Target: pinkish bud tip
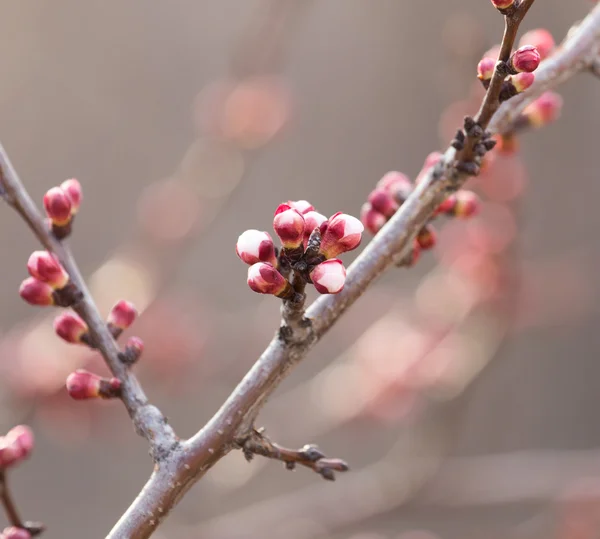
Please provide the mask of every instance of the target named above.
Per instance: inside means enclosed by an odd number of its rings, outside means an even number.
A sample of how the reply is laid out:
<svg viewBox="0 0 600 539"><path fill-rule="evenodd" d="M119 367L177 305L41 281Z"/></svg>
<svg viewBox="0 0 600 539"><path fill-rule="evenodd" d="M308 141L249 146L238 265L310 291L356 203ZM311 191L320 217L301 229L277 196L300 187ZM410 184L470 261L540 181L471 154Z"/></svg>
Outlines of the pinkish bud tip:
<svg viewBox="0 0 600 539"><path fill-rule="evenodd" d="M327 217L315 211L310 211L306 212L303 216L305 220L305 231L304 233L306 242L312 233L316 228L320 228L323 223L327 221Z"/></svg>
<svg viewBox="0 0 600 539"><path fill-rule="evenodd" d="M276 267L277 261L275 254L273 241L270 235L266 232L250 229L242 233L239 237L236 246L236 252L239 258L247 264L251 265L260 262L266 262Z"/></svg>
<svg viewBox="0 0 600 539"><path fill-rule="evenodd" d="M440 204L436 210L435 215L439 215L439 214L452 212L456 203L456 197L453 193Z"/></svg>
<svg viewBox="0 0 600 539"><path fill-rule="evenodd" d="M346 270L341 260L333 258L325 261L315 267L310 274L311 279L317 291L322 294L337 294L343 289L346 277Z"/></svg>
<svg viewBox="0 0 600 539"><path fill-rule="evenodd" d="M79 369L69 375L66 381L66 387L69 395L76 400L83 400L95 398L113 398L119 395L121 385L120 381L116 378L107 379L85 370Z"/></svg>
<svg viewBox="0 0 600 539"><path fill-rule="evenodd" d="M364 227L360 220L352 216L338 212L331 217L321 228L322 237L320 251L328 260L336 257L340 254L357 248L360 244Z"/></svg>
<svg viewBox="0 0 600 539"><path fill-rule="evenodd" d="M430 225L426 225L419 233L416 239L421 249L426 250L432 249L436 245L437 241L437 235L435 229Z"/></svg>
<svg viewBox="0 0 600 539"><path fill-rule="evenodd" d="M29 531L23 528L13 527L6 527L0 535L0 539L31 539L32 537Z"/></svg>
<svg viewBox="0 0 600 539"><path fill-rule="evenodd" d="M138 337L133 336L128 339L125 348L124 353L124 357L127 363L131 364L136 362L139 358L143 352L144 348L144 344L142 340Z"/></svg>
<svg viewBox="0 0 600 539"><path fill-rule="evenodd" d="M383 176L376 184L376 189L382 189L390 194L396 202L401 203L405 201L412 189L412 184L409 178L403 173L396 171L390 171Z"/></svg>
<svg viewBox="0 0 600 539"><path fill-rule="evenodd" d="M60 188L65 192L71 203L71 215L75 215L78 211L83 197L81 185L79 181L75 178L71 178L61 183Z"/></svg>
<svg viewBox="0 0 600 539"><path fill-rule="evenodd" d="M481 204L479 197L474 192L466 190L461 190L455 193L456 201L451 213L458 218L468 218L474 216L479 212Z"/></svg>
<svg viewBox="0 0 600 539"><path fill-rule="evenodd" d="M291 291L291 286L287 280L272 266L266 263L261 262L251 266L248 270L247 282L250 288L257 293L266 294L271 294L280 297L286 297Z"/></svg>
<svg viewBox="0 0 600 539"><path fill-rule="evenodd" d="M524 91L532 85L535 79L535 75L533 73L525 72L521 72L508 78L509 81L513 86L518 94Z"/></svg>
<svg viewBox="0 0 600 539"><path fill-rule="evenodd" d="M550 91L543 94L533 102L524 110L523 115L528 118L530 124L534 127L541 127L556 120L560 114L562 107L563 101L560 95Z"/></svg>
<svg viewBox="0 0 600 539"><path fill-rule="evenodd" d="M513 5L515 0L491 0L492 3L496 9L500 10L504 10L512 6Z"/></svg>
<svg viewBox="0 0 600 539"><path fill-rule="evenodd" d="M12 429L4 436L0 437L0 468L4 469L18 464L30 455L34 446L34 435L30 428L24 425L18 425Z"/></svg>
<svg viewBox="0 0 600 539"><path fill-rule="evenodd" d="M120 300L114 305L109 314L107 322L110 325L121 330L127 329L134 321L137 316L137 310L133 304L125 300Z"/></svg>
<svg viewBox="0 0 600 539"><path fill-rule="evenodd" d="M85 344L85 338L88 333L88 326L78 315L69 312L65 312L56 317L54 321L54 329L57 335L68 343L77 344Z"/></svg>
<svg viewBox="0 0 600 539"><path fill-rule="evenodd" d="M551 33L545 29L541 28L539 29L535 29L525 33L520 40L520 45L531 45L536 48L542 60L546 59L552 52L555 46L555 41Z"/></svg>
<svg viewBox="0 0 600 539"><path fill-rule="evenodd" d="M305 220L301 213L287 204L282 204L276 209L273 225L274 230L277 235L286 249L296 249L303 243L305 228Z"/></svg>
<svg viewBox="0 0 600 539"><path fill-rule="evenodd" d="M311 211L315 210L314 206L309 202L305 200L300 200L296 201L289 201L285 204L296 210L303 215Z"/></svg>
<svg viewBox="0 0 600 539"><path fill-rule="evenodd" d="M368 201L361 207L361 221L366 229L373 235L377 234L387 221L386 217L374 209Z"/></svg>
<svg viewBox="0 0 600 539"><path fill-rule="evenodd" d="M519 73L524 72L531 73L535 71L539 65L541 60L541 56L536 47L530 45L526 45L521 47L512 54L510 61L510 63L514 70Z"/></svg>
<svg viewBox="0 0 600 539"><path fill-rule="evenodd" d="M20 296L29 304L39 306L49 306L54 304L53 292L54 292L53 288L49 285L34 278L34 276L26 279L21 283L19 291Z"/></svg>
<svg viewBox="0 0 600 539"><path fill-rule="evenodd" d="M491 79L493 75L496 63L495 59L488 57L484 57L479 61L477 68L477 76L479 80L483 81L487 81Z"/></svg>
<svg viewBox="0 0 600 539"><path fill-rule="evenodd" d="M399 207L399 205L390 193L390 192L381 188L377 188L371 192L368 198L368 201L371 205L373 209L388 218L392 217Z"/></svg>
<svg viewBox="0 0 600 539"><path fill-rule="evenodd" d="M72 203L69 197L64 190L58 187L53 187L44 194L43 202L46 212L53 225L60 227L64 227L71 221L72 213Z"/></svg>
<svg viewBox="0 0 600 539"><path fill-rule="evenodd" d="M69 276L54 255L46 251L34 251L31 255L28 261L27 266L30 275L40 281L49 285L55 289L61 289L65 287L69 280Z"/></svg>

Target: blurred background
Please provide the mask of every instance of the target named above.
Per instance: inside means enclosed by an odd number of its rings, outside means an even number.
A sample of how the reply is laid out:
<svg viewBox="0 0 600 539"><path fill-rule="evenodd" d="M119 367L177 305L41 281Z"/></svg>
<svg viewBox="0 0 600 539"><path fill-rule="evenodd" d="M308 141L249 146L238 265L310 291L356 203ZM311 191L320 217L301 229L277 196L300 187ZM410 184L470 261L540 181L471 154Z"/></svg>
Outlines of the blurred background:
<svg viewBox="0 0 600 539"><path fill-rule="evenodd" d="M179 435L190 436L213 414L267 344L279 323L278 300L253 294L246 286L246 267L235 257L235 240L245 228L271 229L272 212L282 200L307 199L328 216L339 210L356 215L379 178L391 169L416 177L428 152L445 148L464 112L475 112L482 92L474 86L476 62L501 37L502 21L488 1L469 0L459 2L372 0L247 0L144 2L56 1L4 3L0 25L0 96L1 138L30 193L39 201L47 189L72 176L82 181L85 199L70 243L103 313L120 297L133 301L143 313L132 329L147 345L138 371L150 397L167 414ZM279 463L256 459L249 465L238 451L226 457L196 485L157 532L156 538L245 539L272 537L291 539L591 539L600 537L599 312L598 176L595 133L600 129L599 82L583 74L559 89L566 102L559 122L519 139L519 150L497 157L474 186L485 202L477 220L439 223L439 245L410 269L392 269L368 291L280 388L259 418L273 439L292 448L315 442L329 455L346 459L353 468L332 484L303 468L291 474ZM144 484L152 468L144 441L135 435L122 406L115 402L71 402L62 387L67 374L79 366L105 373L97 356L60 342L52 333L52 312L33 310L16 293L35 239L10 209L0 212L3 285L0 289L0 386L2 430L24 421L34 428L38 441L32 458L11 475L16 498L24 517L47 523L46 538L104 537ZM591 5L586 1L536 2L523 28L547 27L558 41Z"/></svg>

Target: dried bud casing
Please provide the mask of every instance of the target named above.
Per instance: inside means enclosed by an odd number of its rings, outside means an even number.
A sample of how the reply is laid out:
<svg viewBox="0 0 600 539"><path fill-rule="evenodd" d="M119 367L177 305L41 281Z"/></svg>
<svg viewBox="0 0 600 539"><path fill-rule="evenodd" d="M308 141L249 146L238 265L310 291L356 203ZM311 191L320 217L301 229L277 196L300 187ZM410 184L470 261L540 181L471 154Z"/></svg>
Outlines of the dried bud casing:
<svg viewBox="0 0 600 539"><path fill-rule="evenodd" d="M24 425L18 425L12 429L4 436L0 437L0 469L5 469L18 464L30 456L34 446L34 435L30 428Z"/></svg>
<svg viewBox="0 0 600 539"><path fill-rule="evenodd" d="M274 266L277 265L273 241L271 237L267 232L250 229L240 235L236 244L236 253L241 260L247 264L251 265L260 262L266 262Z"/></svg>
<svg viewBox="0 0 600 539"><path fill-rule="evenodd" d="M43 199L43 203L48 217L54 226L63 227L70 223L72 216L72 204L71 200L65 191L58 187L54 187L46 192Z"/></svg>
<svg viewBox="0 0 600 539"><path fill-rule="evenodd" d="M328 259L335 258L340 254L357 248L360 244L364 227L360 220L352 216L338 212L331 217L327 222L322 224L321 231L322 237L320 249L320 253Z"/></svg>
<svg viewBox="0 0 600 539"><path fill-rule="evenodd" d="M19 291L20 296L29 304L39 306L49 306L54 305L54 291L51 286L32 277L26 279L21 283Z"/></svg>
<svg viewBox="0 0 600 539"><path fill-rule="evenodd" d="M119 300L112 308L109 314L107 321L109 325L122 331L131 326L137 316L137 311L135 307L132 303L125 300Z"/></svg>
<svg viewBox="0 0 600 539"><path fill-rule="evenodd" d="M509 66L514 72L519 73L525 72L530 73L534 72L540 64L541 56L536 47L530 45L526 45L521 47L513 53L509 61Z"/></svg>
<svg viewBox="0 0 600 539"><path fill-rule="evenodd" d="M61 289L65 287L69 281L69 276L55 256L47 251L34 251L31 255L28 261L27 266L30 275L39 281L46 283L55 289Z"/></svg>
<svg viewBox="0 0 600 539"><path fill-rule="evenodd" d="M303 242L305 230L305 220L301 213L287 204L281 204L276 210L273 223L273 227L275 232L281 241L284 248L292 250L301 246Z"/></svg>
<svg viewBox="0 0 600 539"><path fill-rule="evenodd" d="M77 179L71 178L61 183L60 187L67 195L71 202L71 215L75 215L78 211L82 201L83 197L81 185Z"/></svg>
<svg viewBox="0 0 600 539"><path fill-rule="evenodd" d="M346 270L341 260L337 259L329 259L316 266L310 273L311 280L317 291L322 294L337 294L343 289L346 277Z"/></svg>
<svg viewBox="0 0 600 539"><path fill-rule="evenodd" d="M79 369L69 375L66 381L66 387L69 395L76 400L83 400L97 398L102 398L106 399L118 397L120 394L121 383L118 379L114 378L107 379L85 370Z"/></svg>
<svg viewBox="0 0 600 539"><path fill-rule="evenodd" d="M87 325L78 315L69 312L65 312L56 317L54 321L54 329L57 335L68 343L75 344L87 344L88 338L88 333L89 329Z"/></svg>
<svg viewBox="0 0 600 539"><path fill-rule="evenodd" d="M293 293L293 289L288 281L272 266L266 263L261 262L251 266L248 270L248 275L247 282L250 288L257 293L274 295L278 297L285 298L290 297Z"/></svg>
<svg viewBox="0 0 600 539"><path fill-rule="evenodd" d="M370 203L366 202L361 209L361 221L366 229L373 235L377 234L387 221L386 217L374 209Z"/></svg>

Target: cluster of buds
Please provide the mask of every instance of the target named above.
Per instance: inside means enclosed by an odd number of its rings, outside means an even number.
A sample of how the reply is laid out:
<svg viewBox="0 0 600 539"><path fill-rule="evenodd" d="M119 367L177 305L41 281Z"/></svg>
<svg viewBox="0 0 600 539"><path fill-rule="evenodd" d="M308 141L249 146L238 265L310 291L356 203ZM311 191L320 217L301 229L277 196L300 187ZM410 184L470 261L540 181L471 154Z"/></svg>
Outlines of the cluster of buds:
<svg viewBox="0 0 600 539"><path fill-rule="evenodd" d="M48 306L52 305L69 306L75 302L77 297L73 288L70 283L68 274L54 255L46 251L35 251L30 257L27 264L27 268L30 276L22 282L19 291L22 298L30 304L38 306Z"/></svg>
<svg viewBox="0 0 600 539"><path fill-rule="evenodd" d="M73 220L80 206L82 199L82 191L80 183L76 179L72 178L65 181L58 187L54 187L47 191L43 199L44 206L51 228L57 238L62 239L70 234Z"/></svg>
<svg viewBox="0 0 600 539"><path fill-rule="evenodd" d="M242 261L249 265L247 282L250 288L257 293L271 294L284 299L294 299L306 283L312 283L318 292L324 294L335 294L342 290L345 282L346 270L338 256L359 246L364 228L362 224L357 218L339 212L328 218L317 212L309 202L301 200L280 204L274 215L273 228L282 245L282 249L276 249L269 232L254 230L248 230L239 236L236 246L236 253Z"/></svg>
<svg viewBox="0 0 600 539"><path fill-rule="evenodd" d="M27 458L32 452L34 445L34 437L30 428L23 425L19 425L10 430L5 436L0 437L0 469L3 470L18 464Z"/></svg>
<svg viewBox="0 0 600 539"><path fill-rule="evenodd" d="M392 171L384 175L370 194L366 203L361 208L361 219L366 229L375 235L380 230L406 200L413 189L413 185L408 177L400 172ZM468 218L476 214L481 206L478 196L471 191L461 190L450 195L437 209L435 215L443 215L460 218ZM433 248L438 240L434 225L430 222L422 228L414 241L413 248L410 256L402 261L405 265L412 266L418 261L421 251ZM437 164L442 156L439 152L435 152L428 156L415 184L419 183L429 169Z"/></svg>

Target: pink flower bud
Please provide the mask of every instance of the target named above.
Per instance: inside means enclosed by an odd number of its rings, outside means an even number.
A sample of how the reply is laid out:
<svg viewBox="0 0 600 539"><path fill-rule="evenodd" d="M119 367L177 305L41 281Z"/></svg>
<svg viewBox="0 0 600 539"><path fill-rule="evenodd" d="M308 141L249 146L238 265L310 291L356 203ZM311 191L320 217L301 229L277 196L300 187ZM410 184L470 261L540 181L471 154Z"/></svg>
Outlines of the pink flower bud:
<svg viewBox="0 0 600 539"><path fill-rule="evenodd" d="M61 183L60 187L67 195L71 202L71 215L75 215L78 211L83 197L81 185L77 179L71 178Z"/></svg>
<svg viewBox="0 0 600 539"><path fill-rule="evenodd" d="M364 227L358 219L352 216L338 212L331 217L321 228L322 238L320 249L320 253L329 259L337 257L341 253L353 250L359 246L362 238L362 234Z"/></svg>
<svg viewBox="0 0 600 539"><path fill-rule="evenodd" d="M269 263L276 267L277 261L275 254L273 241L270 235L266 232L250 229L242 233L239 237L236 246L236 252L239 258L244 262L251 265L261 261Z"/></svg>
<svg viewBox="0 0 600 539"><path fill-rule="evenodd" d="M560 95L550 91L543 94L526 108L523 113L533 127L541 127L556 120L559 115L562 108L563 101Z"/></svg>
<svg viewBox="0 0 600 539"><path fill-rule="evenodd" d="M296 201L289 201L285 204L296 210L303 215L311 211L315 210L314 206L309 202L305 200L300 200Z"/></svg>
<svg viewBox="0 0 600 539"><path fill-rule="evenodd" d="M49 306L54 304L53 292L54 292L53 288L49 285L38 280L32 277L26 279L21 283L19 291L21 297L28 303L32 305L43 306Z"/></svg>
<svg viewBox="0 0 600 539"><path fill-rule="evenodd" d="M30 428L23 425L18 425L12 429L4 436L0 437L0 468L4 469L18 464L30 455L34 446L34 437Z"/></svg>
<svg viewBox="0 0 600 539"><path fill-rule="evenodd" d="M72 203L69 197L60 187L53 187L44 194L43 202L46 212L53 225L60 227L66 226L71 220Z"/></svg>
<svg viewBox="0 0 600 539"><path fill-rule="evenodd" d="M461 190L455 193L456 201L451 213L458 218L468 218L474 216L479 212L481 204L479 197L474 192L466 190Z"/></svg>
<svg viewBox="0 0 600 539"><path fill-rule="evenodd" d="M303 216L305 220L304 243L304 248L308 247L307 246L308 240L310 236L315 229L320 227L323 223L327 221L327 218L323 215L315 211L307 211Z"/></svg>
<svg viewBox="0 0 600 539"><path fill-rule="evenodd" d="M492 78L496 63L495 59L488 57L483 57L480 61L477 67L477 76L479 80L484 81L488 81Z"/></svg>
<svg viewBox="0 0 600 539"><path fill-rule="evenodd" d="M266 263L261 262L251 266L248 270L248 275L247 282L250 288L257 293L270 294L280 297L287 297L292 291L291 286L287 280L272 266Z"/></svg>
<svg viewBox="0 0 600 539"><path fill-rule="evenodd" d="M85 344L85 338L88 334L88 325L77 315L70 312L65 312L56 317L54 321L54 329L58 336L69 343L76 344Z"/></svg>
<svg viewBox="0 0 600 539"><path fill-rule="evenodd" d="M82 400L96 398L113 398L118 396L121 388L121 382L116 378L107 379L85 370L79 369L69 375L66 381L66 387L69 395L76 400Z"/></svg>
<svg viewBox="0 0 600 539"><path fill-rule="evenodd" d="M534 73L523 72L512 76L508 78L509 82L513 85L517 93L523 92L533 84L535 77Z"/></svg>
<svg viewBox="0 0 600 539"><path fill-rule="evenodd" d="M373 209L388 218L392 217L399 207L399 204L395 201L390 192L380 188L377 188L371 192L368 198L368 201L371 205Z"/></svg>
<svg viewBox="0 0 600 539"><path fill-rule="evenodd" d="M374 209L368 201L361 207L361 221L365 227L369 232L374 235L378 233L380 229L384 226L387 221L386 217Z"/></svg>
<svg viewBox="0 0 600 539"><path fill-rule="evenodd" d="M456 202L456 195L452 194L447 198L440 204L436 210L435 215L438 215L444 213L452 212L455 206Z"/></svg>
<svg viewBox="0 0 600 539"><path fill-rule="evenodd" d="M27 267L30 275L40 281L46 283L55 289L61 289L65 287L69 280L69 276L54 255L46 251L34 251L28 260Z"/></svg>
<svg viewBox="0 0 600 539"><path fill-rule="evenodd" d="M514 4L514 0L491 0L492 4L499 10L503 10L508 8Z"/></svg>
<svg viewBox="0 0 600 539"><path fill-rule="evenodd" d="M286 204L282 204L276 209L273 225L275 232L280 239L283 245L287 249L295 249L302 245L304 237L305 225L305 221L300 212L292 208Z"/></svg>
<svg viewBox="0 0 600 539"><path fill-rule="evenodd" d="M545 29L541 28L539 29L535 29L525 33L520 40L520 45L525 45L529 44L533 46L537 49L542 61L543 60L548 57L555 47L555 41L551 33Z"/></svg>
<svg viewBox="0 0 600 539"><path fill-rule="evenodd" d="M124 359L128 364L132 364L136 362L139 358L143 352L144 344L142 340L138 337L133 336L128 339L126 345L123 355Z"/></svg>
<svg viewBox="0 0 600 539"><path fill-rule="evenodd" d="M107 322L110 325L121 330L127 329L133 322L137 316L137 310L133 304L125 300L120 300L114 305L109 314Z"/></svg>
<svg viewBox="0 0 600 539"><path fill-rule="evenodd" d="M410 179L403 173L396 171L390 171L383 176L377 183L376 188L385 190L387 192L393 197L396 202L401 203L405 201L412 189L412 185Z"/></svg>
<svg viewBox="0 0 600 539"><path fill-rule="evenodd" d="M0 539L31 539L32 537L29 531L23 528L11 527L6 527L0 535Z"/></svg>
<svg viewBox="0 0 600 539"><path fill-rule="evenodd" d="M420 260L421 256L421 247L418 241L415 239L413 243L413 248L409 256L406 260L406 267L413 267Z"/></svg>
<svg viewBox="0 0 600 539"><path fill-rule="evenodd" d="M317 291L322 294L337 294L343 289L346 277L346 270L341 260L333 258L325 261L315 267L310 274L311 279Z"/></svg>
<svg viewBox="0 0 600 539"><path fill-rule="evenodd" d="M426 225L418 234L416 239L421 249L426 250L433 248L437 242L437 235L435 229L430 225Z"/></svg>
<svg viewBox="0 0 600 539"><path fill-rule="evenodd" d="M521 47L513 53L510 59L510 65L517 73L526 72L530 73L536 70L541 60L540 54L534 46L530 45L526 45Z"/></svg>

